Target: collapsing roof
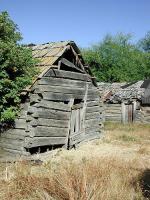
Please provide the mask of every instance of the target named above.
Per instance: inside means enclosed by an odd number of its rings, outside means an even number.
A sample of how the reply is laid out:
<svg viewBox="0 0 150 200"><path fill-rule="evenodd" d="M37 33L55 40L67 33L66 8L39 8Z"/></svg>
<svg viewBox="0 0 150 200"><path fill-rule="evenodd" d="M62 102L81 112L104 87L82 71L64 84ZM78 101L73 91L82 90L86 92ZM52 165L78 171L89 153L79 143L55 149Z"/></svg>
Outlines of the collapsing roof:
<svg viewBox="0 0 150 200"><path fill-rule="evenodd" d="M103 95L103 100L107 102L115 103L125 101L132 101L132 99L136 99L141 100L142 96L144 92L144 89L140 87L143 83L143 81L138 81L131 84L127 83L120 83L106 84L107 91L106 89L105 95L104 93ZM98 84L99 86L102 84Z"/></svg>
<svg viewBox="0 0 150 200"><path fill-rule="evenodd" d="M33 57L39 60L38 64L35 66L38 68L39 72L38 77L35 78L32 85L29 86L25 89L23 91L28 91L38 78L40 78L51 68L62 69L64 63L65 67L67 65L68 67L72 69L72 71L83 73L91 75L92 82L93 82L96 87L95 77L92 77L92 74L88 66L86 66L80 51L74 41L62 41L60 42L51 42L43 44L38 45L32 44L27 46L32 49L32 53ZM63 57L67 57L67 60ZM75 57L76 59L73 58Z"/></svg>
<svg viewBox="0 0 150 200"><path fill-rule="evenodd" d="M74 61L79 63L78 64L79 68L84 71L84 67L82 65L84 62L82 57L80 54L80 51L76 45L73 41L64 41L60 42L52 42L44 44L39 45L35 45L31 46L33 57L39 59L40 61L37 65L40 70L40 72L42 72L47 69L53 65L57 64L61 57L65 52L66 54L68 50L72 50L72 54L76 54L76 58L78 54L78 56L80 56L80 60L78 60ZM82 64L81 62L82 60Z"/></svg>
<svg viewBox="0 0 150 200"><path fill-rule="evenodd" d="M21 112L19 113L18 117L15 121L13 128L5 132L0 138L0 146L6 150L19 154L27 155L38 152L43 152L49 149L63 146L68 149L73 147L81 142L94 139L99 138L102 132L102 106L100 107L100 101L98 89L93 84L93 79L88 68L85 64L80 52L75 43L71 41L64 42L50 43L39 45L28 45L32 50L34 57L39 59L40 61L37 65L40 71L40 73L29 88L25 90L25 100L22 106Z"/></svg>

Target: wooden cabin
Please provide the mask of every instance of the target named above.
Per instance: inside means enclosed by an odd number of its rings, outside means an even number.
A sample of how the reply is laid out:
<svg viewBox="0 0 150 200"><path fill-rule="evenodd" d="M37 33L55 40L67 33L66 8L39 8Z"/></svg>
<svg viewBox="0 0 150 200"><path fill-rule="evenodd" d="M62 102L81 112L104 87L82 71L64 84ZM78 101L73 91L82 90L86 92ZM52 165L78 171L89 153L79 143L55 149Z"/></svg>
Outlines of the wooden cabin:
<svg viewBox="0 0 150 200"><path fill-rule="evenodd" d="M105 121L110 121L114 122L125 123L142 122L142 113L141 108L142 110L141 98L144 91L141 87L143 81L137 81L139 82L129 83L130 84L124 83L102 84L98 84L99 86L100 93L102 94L102 98L104 103L104 111ZM101 88L104 87L103 89Z"/></svg>
<svg viewBox="0 0 150 200"><path fill-rule="evenodd" d="M102 106L101 102L94 78L92 76L89 68L85 64L79 49L73 41L67 41L65 42L53 42L40 45L35 45L31 46L34 57L39 59L40 61L37 66L40 71L39 75L31 86L23 90L22 94L26 96L25 101L21 106L22 109L19 116L15 121L14 128L6 131L1 134L0 145L3 149L16 153L28 155L34 153L47 151L45 150L63 146L69 149L84 141L100 138L102 131L102 121L101 117Z"/></svg>

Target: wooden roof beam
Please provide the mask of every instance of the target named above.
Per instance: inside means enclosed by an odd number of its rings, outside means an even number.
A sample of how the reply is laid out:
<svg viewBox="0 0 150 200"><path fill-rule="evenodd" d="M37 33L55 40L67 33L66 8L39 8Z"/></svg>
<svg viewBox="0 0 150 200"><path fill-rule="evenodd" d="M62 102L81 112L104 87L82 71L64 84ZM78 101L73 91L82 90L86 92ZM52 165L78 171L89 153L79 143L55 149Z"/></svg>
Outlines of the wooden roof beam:
<svg viewBox="0 0 150 200"><path fill-rule="evenodd" d="M71 68L76 70L77 71L82 72L80 73L84 73L86 72L82 70L77 67L71 62L68 60L64 58L63 58L59 61L62 61L60 62L67 66Z"/></svg>
<svg viewBox="0 0 150 200"><path fill-rule="evenodd" d="M76 58L76 60L79 64L80 65L82 70L86 73L86 72L82 63L81 60L80 60L78 55L75 51L71 45L71 49Z"/></svg>

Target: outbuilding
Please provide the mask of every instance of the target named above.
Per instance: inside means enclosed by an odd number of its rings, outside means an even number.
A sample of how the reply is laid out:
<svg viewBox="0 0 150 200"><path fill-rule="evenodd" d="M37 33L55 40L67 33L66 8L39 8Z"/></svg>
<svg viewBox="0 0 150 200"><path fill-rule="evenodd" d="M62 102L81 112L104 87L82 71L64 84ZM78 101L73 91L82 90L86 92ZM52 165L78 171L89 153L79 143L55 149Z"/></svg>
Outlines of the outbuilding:
<svg viewBox="0 0 150 200"><path fill-rule="evenodd" d="M123 83L103 84L99 84L99 88L101 95L102 93L102 97L104 104L104 111L105 121L110 121L123 123L142 122L143 122L142 117L142 96L144 93L145 89L140 86L143 84L143 81L136 81L138 82L128 83Z"/></svg>
<svg viewBox="0 0 150 200"><path fill-rule="evenodd" d="M0 146L6 150L16 153L28 155L37 152L43 152L49 149L65 146L68 149L84 141L100 138L102 131L102 105L96 85L95 79L93 78L89 68L85 64L79 49L73 41L66 41L64 42L53 42L40 45L30 45L34 57L39 59L40 61L37 66L40 71L39 76L34 81L32 85L22 91L22 93L25 97L25 102L21 104L22 109L19 116L15 121L14 128L6 131L1 134L0 142Z"/></svg>

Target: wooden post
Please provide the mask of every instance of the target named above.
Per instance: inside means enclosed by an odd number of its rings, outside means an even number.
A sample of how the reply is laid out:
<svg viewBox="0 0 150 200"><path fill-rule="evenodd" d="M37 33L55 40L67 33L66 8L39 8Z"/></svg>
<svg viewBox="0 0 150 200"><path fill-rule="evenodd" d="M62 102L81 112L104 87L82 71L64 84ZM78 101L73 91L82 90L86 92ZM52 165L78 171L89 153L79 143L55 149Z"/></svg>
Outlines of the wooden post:
<svg viewBox="0 0 150 200"><path fill-rule="evenodd" d="M124 102L122 102L121 105L121 109L122 119L122 123L125 124L126 122L126 107Z"/></svg>
<svg viewBox="0 0 150 200"><path fill-rule="evenodd" d="M133 101L133 123L135 121L136 117L136 108L137 102L136 101L137 100Z"/></svg>

